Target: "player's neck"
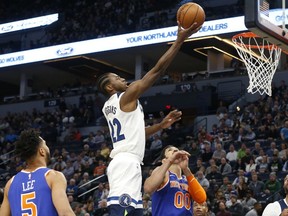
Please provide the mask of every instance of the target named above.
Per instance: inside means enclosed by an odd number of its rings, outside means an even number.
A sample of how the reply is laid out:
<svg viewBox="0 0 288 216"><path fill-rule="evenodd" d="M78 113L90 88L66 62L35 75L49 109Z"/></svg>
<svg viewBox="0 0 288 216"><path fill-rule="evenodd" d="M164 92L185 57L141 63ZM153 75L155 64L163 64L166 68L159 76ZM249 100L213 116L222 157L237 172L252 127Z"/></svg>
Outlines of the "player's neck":
<svg viewBox="0 0 288 216"><path fill-rule="evenodd" d="M180 178L182 174L181 168L178 166L180 165L172 164L169 169L170 171L177 175L178 178Z"/></svg>
<svg viewBox="0 0 288 216"><path fill-rule="evenodd" d="M32 171L40 167L47 167L47 165L44 161L38 160L34 161L27 161L26 164L27 164L24 170L27 171Z"/></svg>

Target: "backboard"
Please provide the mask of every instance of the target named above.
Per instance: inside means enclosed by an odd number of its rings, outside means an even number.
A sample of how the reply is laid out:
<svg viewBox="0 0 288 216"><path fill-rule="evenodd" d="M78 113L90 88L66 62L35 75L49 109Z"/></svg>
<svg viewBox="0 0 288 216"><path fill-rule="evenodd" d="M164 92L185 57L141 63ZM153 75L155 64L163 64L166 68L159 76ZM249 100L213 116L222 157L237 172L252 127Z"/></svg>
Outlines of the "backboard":
<svg viewBox="0 0 288 216"><path fill-rule="evenodd" d="M288 0L245 0L245 24L248 29L266 40L280 47L284 51L288 52L288 9L286 9L286 4L288 7Z"/></svg>

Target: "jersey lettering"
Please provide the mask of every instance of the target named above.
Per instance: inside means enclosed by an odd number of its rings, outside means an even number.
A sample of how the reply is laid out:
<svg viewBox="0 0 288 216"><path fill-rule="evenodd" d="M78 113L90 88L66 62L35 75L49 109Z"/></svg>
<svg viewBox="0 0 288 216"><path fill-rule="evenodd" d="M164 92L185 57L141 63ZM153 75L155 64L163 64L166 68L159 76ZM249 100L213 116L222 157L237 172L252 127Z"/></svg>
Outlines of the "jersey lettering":
<svg viewBox="0 0 288 216"><path fill-rule="evenodd" d="M37 207L33 201L36 197L35 192L30 192L32 193L21 194L21 209L22 211L26 211L28 210L30 211L30 215L29 213L22 213L22 216L37 216Z"/></svg>
<svg viewBox="0 0 288 216"><path fill-rule="evenodd" d="M191 201L189 193L185 193L185 195L183 192L179 191L177 192L176 193L174 197L174 206L177 208L181 208L185 207L188 210L190 210L191 206Z"/></svg>
<svg viewBox="0 0 288 216"><path fill-rule="evenodd" d="M111 136L114 144L115 143L117 142L125 139L125 135L123 134L121 134L121 129L122 127L120 121L116 118L114 118L112 122L110 121L109 120L109 125L111 130L110 130L111 132Z"/></svg>

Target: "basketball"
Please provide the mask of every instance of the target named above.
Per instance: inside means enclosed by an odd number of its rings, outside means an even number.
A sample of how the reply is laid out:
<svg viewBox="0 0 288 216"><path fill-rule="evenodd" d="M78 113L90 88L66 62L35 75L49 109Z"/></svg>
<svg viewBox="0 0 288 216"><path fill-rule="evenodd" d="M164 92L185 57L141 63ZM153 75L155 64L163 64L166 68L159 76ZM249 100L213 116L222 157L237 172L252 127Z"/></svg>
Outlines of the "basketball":
<svg viewBox="0 0 288 216"><path fill-rule="evenodd" d="M197 28L203 24L205 20L205 13L202 7L199 5L198 4L189 2L183 5L178 9L177 14L177 19L180 23L181 27L185 29L189 28L194 22L197 22L197 26L194 28Z"/></svg>

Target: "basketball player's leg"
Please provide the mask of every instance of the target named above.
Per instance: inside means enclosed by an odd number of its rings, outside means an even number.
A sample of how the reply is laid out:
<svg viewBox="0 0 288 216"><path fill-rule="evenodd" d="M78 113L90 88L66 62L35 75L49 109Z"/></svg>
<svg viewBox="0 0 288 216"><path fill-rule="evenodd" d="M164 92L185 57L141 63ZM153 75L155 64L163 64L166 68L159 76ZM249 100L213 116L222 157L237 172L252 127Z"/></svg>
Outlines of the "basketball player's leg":
<svg viewBox="0 0 288 216"><path fill-rule="evenodd" d="M110 186L110 189L107 201L110 216L116 216L121 215L125 213L126 215L130 212L130 216L135 211L137 216L143 215L143 211L142 196L141 190L142 180L141 167L139 161L132 158L124 157L126 158L120 157L114 158L110 163L107 172L109 182ZM136 212L140 212L139 214Z"/></svg>
<svg viewBox="0 0 288 216"><path fill-rule="evenodd" d="M109 216L143 216L143 209L141 208L135 209L135 208L131 206L127 207L123 207L119 205L111 205L108 207L109 211Z"/></svg>

